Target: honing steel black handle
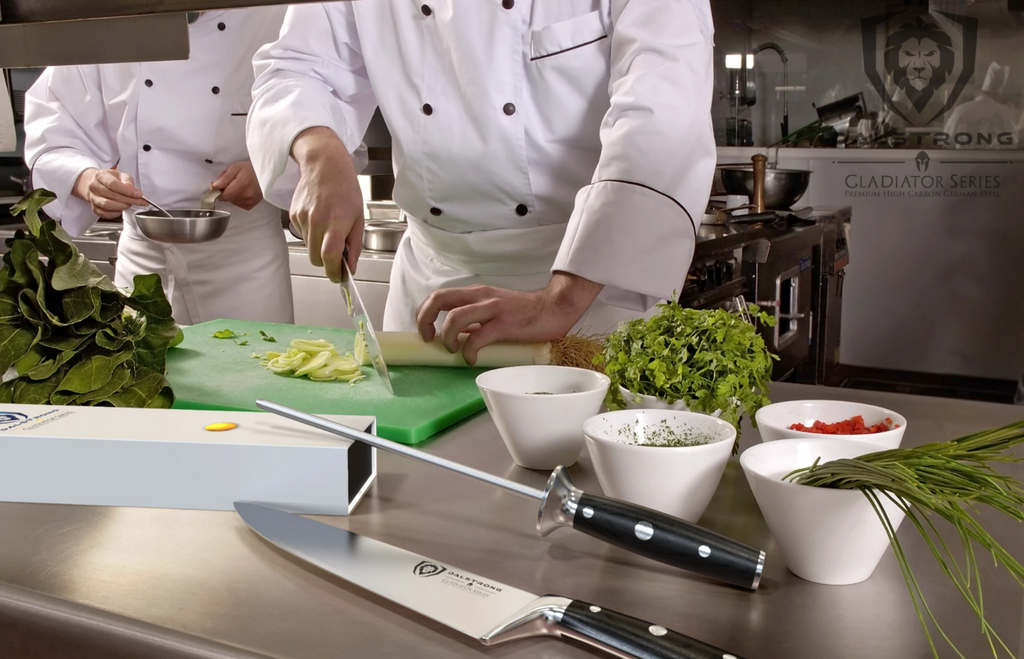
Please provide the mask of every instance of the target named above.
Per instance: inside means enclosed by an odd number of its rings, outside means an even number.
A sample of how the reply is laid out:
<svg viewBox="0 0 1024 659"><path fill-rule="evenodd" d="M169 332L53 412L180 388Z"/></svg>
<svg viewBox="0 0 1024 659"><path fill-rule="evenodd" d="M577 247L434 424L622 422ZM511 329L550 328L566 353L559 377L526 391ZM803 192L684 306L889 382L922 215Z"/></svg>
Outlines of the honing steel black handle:
<svg viewBox="0 0 1024 659"><path fill-rule="evenodd" d="M583 492L578 502L573 520L573 528L637 554L686 570L748 589L755 590L759 584L764 564L764 552L748 545L688 522L641 506L618 500Z"/></svg>
<svg viewBox="0 0 1024 659"><path fill-rule="evenodd" d="M733 654L682 634L648 622L580 601L574 599L566 609L557 625L563 635L606 650L612 648L623 654L640 659L742 659Z"/></svg>

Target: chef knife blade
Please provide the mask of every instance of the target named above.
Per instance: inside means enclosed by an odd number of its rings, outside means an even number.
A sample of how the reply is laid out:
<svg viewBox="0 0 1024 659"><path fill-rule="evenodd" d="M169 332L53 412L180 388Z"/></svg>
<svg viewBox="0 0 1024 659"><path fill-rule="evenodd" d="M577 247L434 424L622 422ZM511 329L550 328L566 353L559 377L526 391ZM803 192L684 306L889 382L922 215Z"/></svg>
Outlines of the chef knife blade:
<svg viewBox="0 0 1024 659"><path fill-rule="evenodd" d="M587 603L558 596L539 596L355 533L258 503L234 502L235 509L247 525L266 540L297 557L362 588L474 638L487 645L530 636L565 636L591 645L618 657L635 657L641 659L740 659L735 655L666 628Z"/></svg>
<svg viewBox="0 0 1024 659"><path fill-rule="evenodd" d="M543 492L527 486L335 423L326 419L265 400L258 400L256 404L260 408L342 437L420 461L436 465L540 501L537 524L538 535L545 536L561 526L569 527L624 549L664 563L751 590L757 589L763 572L765 552L715 532L666 514L624 501L585 492L574 486L565 468L560 466L553 471Z"/></svg>
<svg viewBox="0 0 1024 659"><path fill-rule="evenodd" d="M384 385L390 394L394 395L394 391L386 364L383 356L371 322L363 304L347 261L347 251L342 261L342 276L341 287L345 297L347 311L357 330L361 328L368 348L368 352L371 362Z"/></svg>

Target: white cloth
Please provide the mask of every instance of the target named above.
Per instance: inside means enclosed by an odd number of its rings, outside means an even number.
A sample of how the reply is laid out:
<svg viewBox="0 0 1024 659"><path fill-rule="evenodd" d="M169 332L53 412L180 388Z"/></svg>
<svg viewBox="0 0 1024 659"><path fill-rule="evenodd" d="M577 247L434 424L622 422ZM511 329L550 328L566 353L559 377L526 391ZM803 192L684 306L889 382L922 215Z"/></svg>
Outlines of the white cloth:
<svg viewBox="0 0 1024 659"><path fill-rule="evenodd" d="M71 195L72 187L84 169L113 167L132 176L145 195L165 208L198 208L201 196L229 165L248 159L244 125L251 102L252 56L260 46L277 38L285 7L205 12L189 29L191 56L185 61L49 67L26 95L26 161L31 169L33 185L55 191L58 199L46 207L46 213L61 222L71 235L81 235L97 220L86 202ZM132 210L123 213L124 227L119 245L115 284L130 290L134 274L158 272L178 323L189 324L220 318L293 322L293 312L287 251L281 228L280 211L266 200L248 212L227 203L220 206L232 214L226 235L213 242L172 246L154 242L141 235Z"/></svg>
<svg viewBox="0 0 1024 659"><path fill-rule="evenodd" d="M510 288L542 289L553 270L569 272L605 285L599 301L640 312L682 288L694 248L695 227L708 201L716 155L710 115L713 70L711 13L707 0L517 0L505 3L470 0L376 0L290 7L280 40L261 49L254 59L256 82L247 133L252 160L269 199L284 206L291 199L272 190L296 170L288 155L295 136L312 125L332 127L352 152L357 146L378 103L392 136L396 202L409 215L411 234L396 259L385 319L386 329L411 328L415 308L434 288L497 281Z"/></svg>
<svg viewBox="0 0 1024 659"><path fill-rule="evenodd" d="M945 122L944 130L950 137L952 148L985 149L1016 149L1018 143L1016 135L1016 118L1012 110L985 94L980 94L973 100L956 106ZM965 144L958 144L955 137L959 134L968 134L971 139ZM1000 143L1000 137L1008 144Z"/></svg>

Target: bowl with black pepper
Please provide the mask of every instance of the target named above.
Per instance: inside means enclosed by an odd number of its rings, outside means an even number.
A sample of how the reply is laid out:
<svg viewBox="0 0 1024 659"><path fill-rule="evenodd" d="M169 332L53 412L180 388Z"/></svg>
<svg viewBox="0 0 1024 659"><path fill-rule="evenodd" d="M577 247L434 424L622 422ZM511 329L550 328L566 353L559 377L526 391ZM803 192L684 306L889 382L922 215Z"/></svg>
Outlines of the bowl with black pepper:
<svg viewBox="0 0 1024 659"><path fill-rule="evenodd" d="M622 410L597 415L584 422L583 431L589 454L602 489L606 495L638 504L695 523L704 512L718 486L736 440L736 428L729 423L705 414L668 410Z"/></svg>

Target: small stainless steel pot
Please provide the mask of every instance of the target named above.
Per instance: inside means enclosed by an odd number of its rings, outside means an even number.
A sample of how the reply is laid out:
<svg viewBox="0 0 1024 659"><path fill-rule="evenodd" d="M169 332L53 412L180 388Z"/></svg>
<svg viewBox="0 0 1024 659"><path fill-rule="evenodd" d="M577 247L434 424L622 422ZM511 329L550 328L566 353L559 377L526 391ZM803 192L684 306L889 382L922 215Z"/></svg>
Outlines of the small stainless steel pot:
<svg viewBox="0 0 1024 659"><path fill-rule="evenodd" d="M362 243L364 248L371 251L396 252L407 227L406 222L390 221L369 221L365 223Z"/></svg>
<svg viewBox="0 0 1024 659"><path fill-rule="evenodd" d="M196 243L212 241L222 236L226 231L230 218L230 212L215 209L215 202L221 195L221 190L211 190L202 197L200 209L168 209L170 217L157 210L149 210L135 213L135 220L144 235L154 241L168 243Z"/></svg>

